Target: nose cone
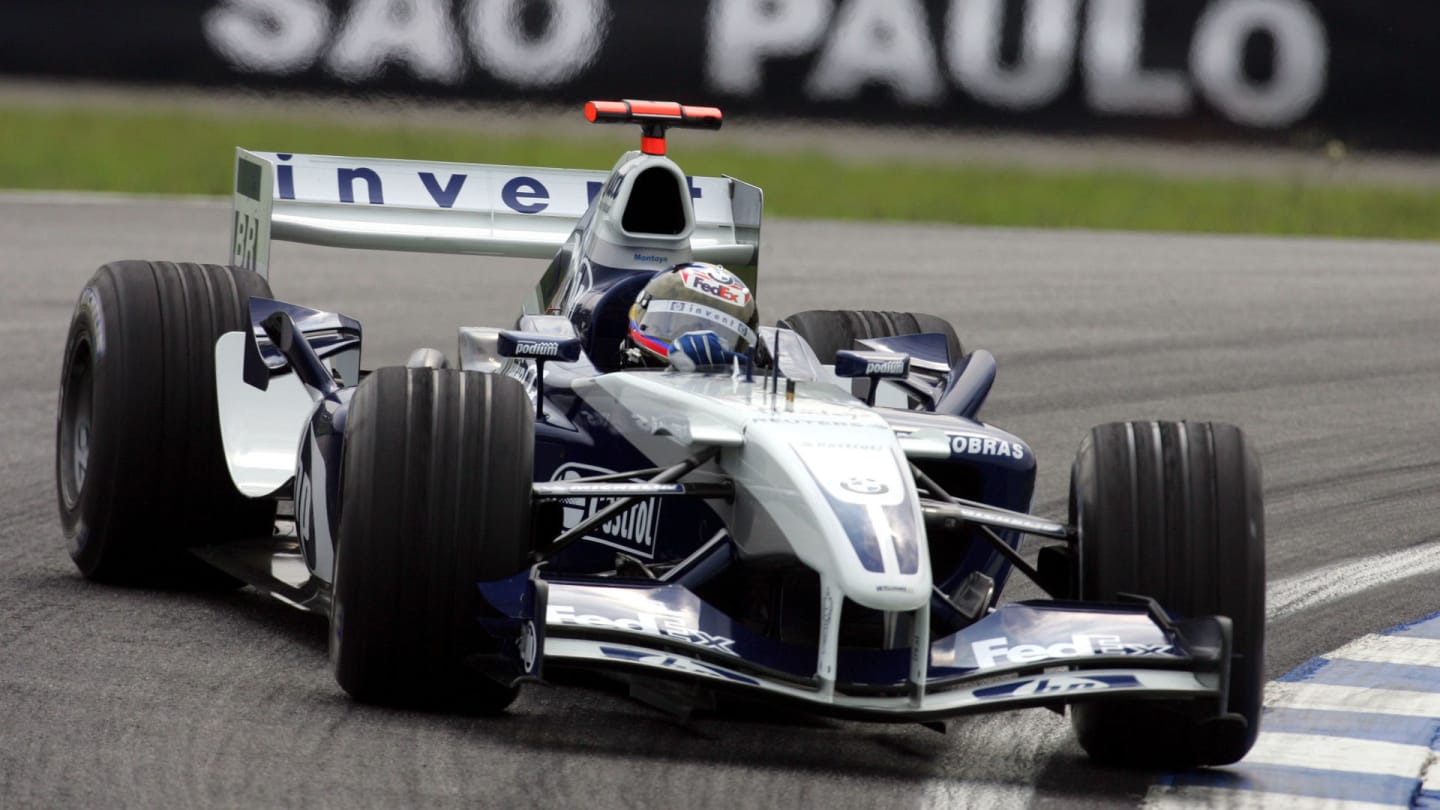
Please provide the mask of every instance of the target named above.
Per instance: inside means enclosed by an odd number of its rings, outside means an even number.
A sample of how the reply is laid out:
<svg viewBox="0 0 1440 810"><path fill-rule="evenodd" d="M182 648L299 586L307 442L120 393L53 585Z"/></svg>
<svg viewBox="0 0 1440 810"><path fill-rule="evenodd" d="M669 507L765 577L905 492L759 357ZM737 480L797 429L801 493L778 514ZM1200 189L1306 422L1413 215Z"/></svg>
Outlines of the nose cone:
<svg viewBox="0 0 1440 810"><path fill-rule="evenodd" d="M747 451L765 449L786 472L801 496L793 501L785 534L797 556L839 586L850 601L877 610L906 611L918 609L929 600L932 581L922 518L912 476L891 428L881 424L855 424L840 432L828 425L784 424L752 424L747 434Z"/></svg>

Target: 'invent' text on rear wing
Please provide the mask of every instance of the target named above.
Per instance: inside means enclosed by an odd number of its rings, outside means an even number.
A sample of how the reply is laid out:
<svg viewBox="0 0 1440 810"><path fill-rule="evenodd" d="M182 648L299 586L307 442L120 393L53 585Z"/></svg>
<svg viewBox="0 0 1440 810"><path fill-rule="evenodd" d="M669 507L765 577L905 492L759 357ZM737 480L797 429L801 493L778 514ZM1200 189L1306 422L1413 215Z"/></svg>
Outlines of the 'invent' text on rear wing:
<svg viewBox="0 0 1440 810"><path fill-rule="evenodd" d="M609 172L599 171L267 153L237 149L230 262L267 277L271 239L338 247L551 259L609 178ZM757 187L729 177L689 177L695 220L691 246L696 260L749 264L757 259L762 195Z"/></svg>

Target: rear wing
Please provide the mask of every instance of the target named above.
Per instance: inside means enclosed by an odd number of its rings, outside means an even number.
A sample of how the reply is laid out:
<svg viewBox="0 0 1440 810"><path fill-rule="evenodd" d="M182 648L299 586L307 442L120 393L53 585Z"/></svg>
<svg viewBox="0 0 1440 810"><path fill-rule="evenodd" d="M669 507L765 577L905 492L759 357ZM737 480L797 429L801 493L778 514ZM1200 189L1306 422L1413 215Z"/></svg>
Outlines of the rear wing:
<svg viewBox="0 0 1440 810"><path fill-rule="evenodd" d="M555 255L609 178L609 172L599 171L267 153L237 149L230 262L268 277L271 239L337 247L550 259ZM695 259L740 265L757 264L761 206L761 189L730 177L690 177L689 181L695 217L692 246Z"/></svg>

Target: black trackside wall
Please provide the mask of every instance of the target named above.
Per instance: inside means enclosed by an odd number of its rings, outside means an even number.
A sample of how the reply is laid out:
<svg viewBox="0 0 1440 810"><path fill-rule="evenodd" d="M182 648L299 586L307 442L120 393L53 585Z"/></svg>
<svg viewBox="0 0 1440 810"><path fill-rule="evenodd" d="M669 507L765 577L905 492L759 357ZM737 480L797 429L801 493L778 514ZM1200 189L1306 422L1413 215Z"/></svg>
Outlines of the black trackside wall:
<svg viewBox="0 0 1440 810"><path fill-rule="evenodd" d="M1440 150L1440 2L1433 0L721 0L35 0L0 2L0 74L420 95L485 100L535 100L572 103L591 98L659 98L722 106L730 112L1075 132L1266 140L1312 145L1335 137L1361 146Z"/></svg>

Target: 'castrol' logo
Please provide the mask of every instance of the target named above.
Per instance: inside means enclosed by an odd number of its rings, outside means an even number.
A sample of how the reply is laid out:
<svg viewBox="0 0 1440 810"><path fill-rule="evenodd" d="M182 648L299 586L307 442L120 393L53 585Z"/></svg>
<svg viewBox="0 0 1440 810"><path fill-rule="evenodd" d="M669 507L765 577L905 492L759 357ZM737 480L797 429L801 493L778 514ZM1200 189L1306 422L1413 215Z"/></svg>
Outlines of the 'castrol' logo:
<svg viewBox="0 0 1440 810"><path fill-rule="evenodd" d="M646 559L654 558L661 506L659 498L647 498L592 529L584 535L583 540L613 547ZM611 504L616 499L575 497L562 500L562 527L569 530ZM563 481L591 476L614 474L613 470L577 463L567 463L557 469L550 480Z"/></svg>

